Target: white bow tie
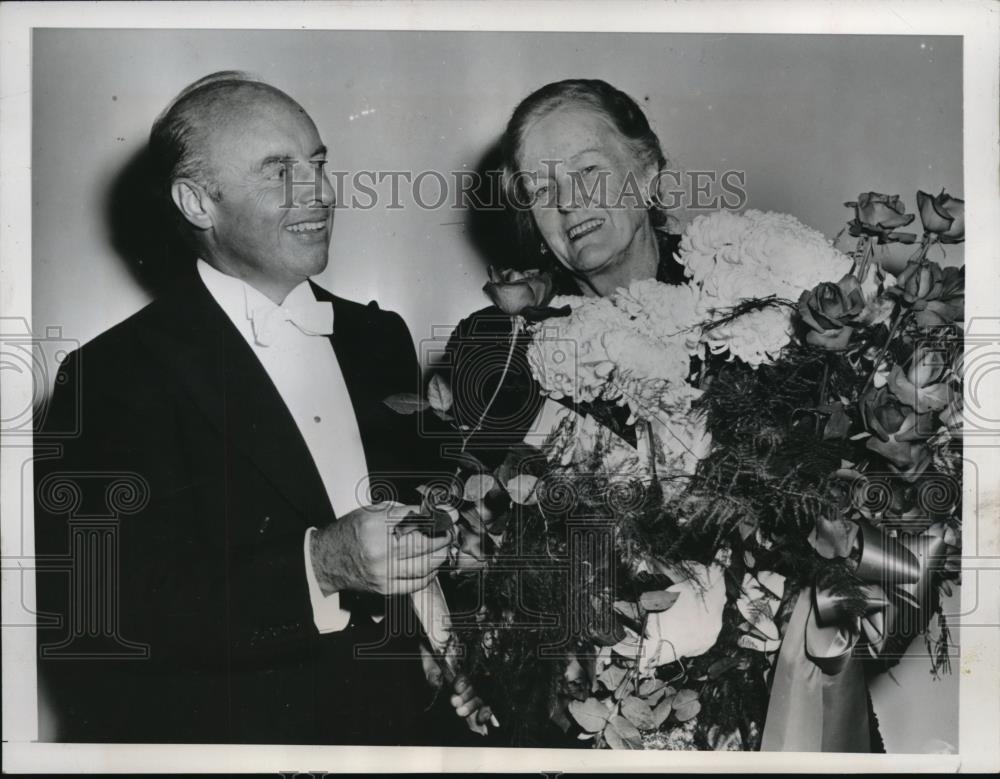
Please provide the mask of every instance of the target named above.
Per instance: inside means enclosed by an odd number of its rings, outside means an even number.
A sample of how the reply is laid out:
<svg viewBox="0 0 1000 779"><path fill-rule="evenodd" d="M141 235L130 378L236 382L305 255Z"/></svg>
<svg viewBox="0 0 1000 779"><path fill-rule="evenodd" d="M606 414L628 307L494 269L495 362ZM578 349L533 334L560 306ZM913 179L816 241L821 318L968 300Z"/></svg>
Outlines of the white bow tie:
<svg viewBox="0 0 1000 779"><path fill-rule="evenodd" d="M273 342L279 327L288 321L304 334L312 336L330 336L334 331L334 310L331 302L312 301L263 309L254 310L251 319L255 342L261 346L268 346Z"/></svg>

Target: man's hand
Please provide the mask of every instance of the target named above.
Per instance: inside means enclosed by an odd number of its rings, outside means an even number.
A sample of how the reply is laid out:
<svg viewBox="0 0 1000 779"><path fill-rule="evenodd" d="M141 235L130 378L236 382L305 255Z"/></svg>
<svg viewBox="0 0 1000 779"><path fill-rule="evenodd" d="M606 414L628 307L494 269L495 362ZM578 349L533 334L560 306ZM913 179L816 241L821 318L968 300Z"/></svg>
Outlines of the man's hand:
<svg viewBox="0 0 1000 779"><path fill-rule="evenodd" d="M441 564L447 560L447 551L453 540L451 534L431 538L419 532L394 533L395 526L412 511L419 511L418 507L385 502L355 510L313 534L310 546L312 565L322 592L326 595L345 590L393 595L419 591L431 583Z"/></svg>

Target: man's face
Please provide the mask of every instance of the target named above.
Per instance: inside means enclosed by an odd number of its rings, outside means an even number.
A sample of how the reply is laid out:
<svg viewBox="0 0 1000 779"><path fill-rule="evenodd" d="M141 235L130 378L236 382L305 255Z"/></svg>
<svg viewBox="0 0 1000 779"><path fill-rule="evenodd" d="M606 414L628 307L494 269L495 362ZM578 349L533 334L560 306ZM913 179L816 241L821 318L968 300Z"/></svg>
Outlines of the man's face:
<svg viewBox="0 0 1000 779"><path fill-rule="evenodd" d="M281 297L302 281L325 270L335 205L332 187L323 171L327 154L314 124L301 107L278 95L258 92L247 95L245 105L230 113L219 125L213 127L206 145L206 163L222 197L212 205L212 227L207 237L214 262L225 272L241 278L268 294L277 290Z"/></svg>

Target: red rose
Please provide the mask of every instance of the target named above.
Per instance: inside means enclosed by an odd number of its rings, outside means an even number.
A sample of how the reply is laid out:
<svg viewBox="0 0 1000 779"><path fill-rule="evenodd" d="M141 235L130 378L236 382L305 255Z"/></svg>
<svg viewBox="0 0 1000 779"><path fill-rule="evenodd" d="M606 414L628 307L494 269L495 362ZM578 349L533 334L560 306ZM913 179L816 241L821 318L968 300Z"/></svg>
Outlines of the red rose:
<svg viewBox="0 0 1000 779"><path fill-rule="evenodd" d="M512 316L520 314L526 309L542 307L547 304L553 293L553 280L549 273L533 269L522 271L508 269L498 272L491 266L489 270L490 280L482 287L494 304L506 314Z"/></svg>
<svg viewBox="0 0 1000 779"><path fill-rule="evenodd" d="M946 355L941 350L926 350L915 354L907 370L898 364L893 367L888 378L887 387L897 399L913 408L919 414L944 409L952 398L953 392L946 380L950 364Z"/></svg>
<svg viewBox="0 0 1000 779"><path fill-rule="evenodd" d="M941 243L958 243L964 241L964 200L951 197L943 191L937 196L932 196L922 191L917 191L917 201L921 219L925 232L937 234Z"/></svg>
<svg viewBox="0 0 1000 779"><path fill-rule="evenodd" d="M926 308L926 302L938 299L941 295L944 288L942 268L934 262L924 261L909 261L901 274L897 277L895 286L889 288L886 292L899 299L905 305L921 309Z"/></svg>
<svg viewBox="0 0 1000 779"><path fill-rule="evenodd" d="M964 268L947 267L942 270L941 285L938 299L924 301L913 306L915 313L914 318L917 324L924 327L930 327L950 324L954 322L962 324L964 320Z"/></svg>
<svg viewBox="0 0 1000 779"><path fill-rule="evenodd" d="M870 388L860 399L860 408L866 429L873 434L866 442L867 448L883 456L901 477L911 482L930 464L930 450L922 441L929 429L929 414L918 413L889 392L887 386L878 389Z"/></svg>
<svg viewBox="0 0 1000 779"><path fill-rule="evenodd" d="M798 313L808 329L805 336L806 343L833 351L840 351L846 348L853 330L853 325L865 306L864 297L858 280L854 276L847 274L836 284L828 282L822 283L812 290L803 292L798 302Z"/></svg>
<svg viewBox="0 0 1000 779"><path fill-rule="evenodd" d="M849 222L849 231L852 236L869 235L877 237L880 244L890 242L914 243L915 234L894 232L895 228L908 225L914 220L915 214L905 214L905 206L901 203L898 195L890 196L874 192L861 193L856 201L846 202L845 206L855 208L855 218Z"/></svg>

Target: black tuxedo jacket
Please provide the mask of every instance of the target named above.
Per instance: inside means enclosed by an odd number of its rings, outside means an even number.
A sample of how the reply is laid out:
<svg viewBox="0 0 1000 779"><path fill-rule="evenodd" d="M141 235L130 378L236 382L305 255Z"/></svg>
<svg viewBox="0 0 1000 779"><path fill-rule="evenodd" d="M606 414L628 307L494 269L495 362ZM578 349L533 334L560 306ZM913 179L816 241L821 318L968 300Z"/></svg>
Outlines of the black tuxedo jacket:
<svg viewBox="0 0 1000 779"><path fill-rule="evenodd" d="M58 740L151 742L422 743L429 739L424 708L432 700L418 660L407 598L389 599L386 620L378 625L365 614L365 600L344 598L355 615L348 630L320 636L314 625L305 574L303 545L306 528L336 521L318 471L291 416L254 353L194 273L172 291L70 355L64 363L36 443L36 509L41 707L56 716ZM335 333L330 339L348 386L378 496L409 500L409 489L426 476L428 462L410 418L394 414L380 400L393 393L418 391L419 367L408 330L399 315L345 300L314 286L317 297L335 305ZM375 655L357 657L366 644Z"/></svg>

